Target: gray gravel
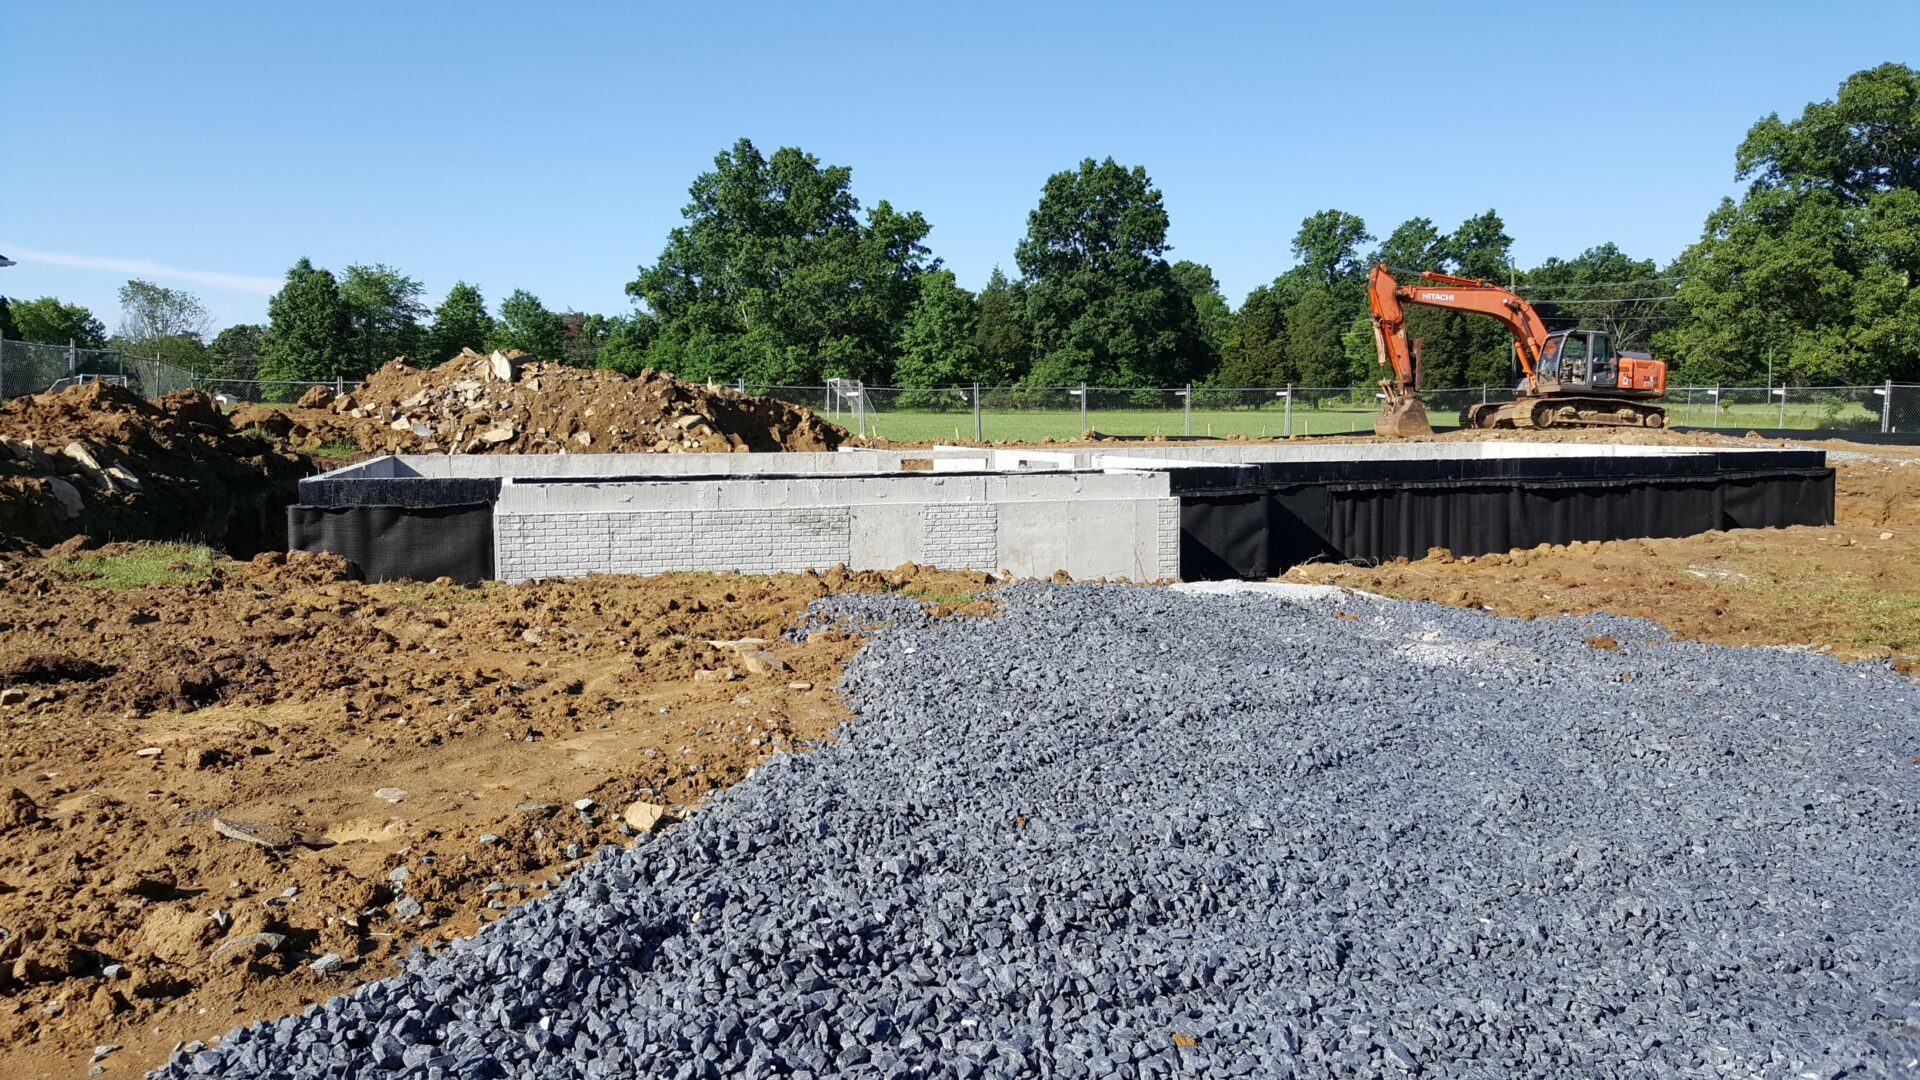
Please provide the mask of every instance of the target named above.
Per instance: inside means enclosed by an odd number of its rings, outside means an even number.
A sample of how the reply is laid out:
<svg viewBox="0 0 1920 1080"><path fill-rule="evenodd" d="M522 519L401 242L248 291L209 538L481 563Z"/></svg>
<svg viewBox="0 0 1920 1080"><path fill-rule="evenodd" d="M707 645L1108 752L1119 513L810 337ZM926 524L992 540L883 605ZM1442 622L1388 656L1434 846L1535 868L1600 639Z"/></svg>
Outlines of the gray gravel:
<svg viewBox="0 0 1920 1080"><path fill-rule="evenodd" d="M1668 643L1653 624L1609 618L1524 621L1359 597L1200 596L1120 586L1014 586L999 618L916 624L891 600L836 599L833 614L892 623L852 663L843 685L861 714L833 746L772 762L670 833L601 857L554 892L395 977L285 1020L249 1029L155 1072L160 1077L1075 1076L1834 1076L1911 1074L1920 1041L1920 686L1877 665L1847 665L1809 653Z"/></svg>

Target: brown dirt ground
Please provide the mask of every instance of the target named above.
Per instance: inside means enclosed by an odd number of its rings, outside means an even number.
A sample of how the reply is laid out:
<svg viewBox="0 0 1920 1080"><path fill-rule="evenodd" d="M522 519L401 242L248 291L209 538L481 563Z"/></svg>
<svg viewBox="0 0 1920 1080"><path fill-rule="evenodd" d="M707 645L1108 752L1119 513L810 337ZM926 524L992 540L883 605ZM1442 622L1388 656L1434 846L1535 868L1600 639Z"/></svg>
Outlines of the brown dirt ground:
<svg viewBox="0 0 1920 1080"><path fill-rule="evenodd" d="M447 584L362 585L335 556L263 556L251 563L219 561L202 580L136 589L102 589L56 555L0 563L0 884L0 1076L83 1076L96 1044L124 1045L105 1060L110 1074L136 1073L161 1060L177 1041L215 1037L236 1025L285 1013L389 973L407 947L461 936L557 880L602 843L627 843L620 814L637 799L682 812L775 752L823 738L845 716L832 686L858 639L833 629L792 644L781 633L810 599L844 589L901 590L960 603L987 584L984 575L918 571L766 577L690 574L461 589ZM218 946L264 931L287 936L283 948ZM230 826L288 846L263 847L215 831L215 815ZM405 867L404 893L425 910L404 918L390 872ZM749 671L747 652L774 654L788 670ZM346 959L339 971L318 975L307 963L328 952ZM582 797L596 801L589 819L573 807ZM732 670L730 682L695 675Z"/></svg>
<svg viewBox="0 0 1920 1080"><path fill-rule="evenodd" d="M1836 474L1836 526L1713 532L1689 538L1576 543L1470 558L1437 551L1424 559L1371 567L1318 564L1295 567L1286 578L1529 616L1602 611L1657 620L1681 637L1728 644L1809 645L1849 658L1886 658L1908 671L1920 670L1920 448L1871 446L1830 441L1810 444L1827 450Z"/></svg>

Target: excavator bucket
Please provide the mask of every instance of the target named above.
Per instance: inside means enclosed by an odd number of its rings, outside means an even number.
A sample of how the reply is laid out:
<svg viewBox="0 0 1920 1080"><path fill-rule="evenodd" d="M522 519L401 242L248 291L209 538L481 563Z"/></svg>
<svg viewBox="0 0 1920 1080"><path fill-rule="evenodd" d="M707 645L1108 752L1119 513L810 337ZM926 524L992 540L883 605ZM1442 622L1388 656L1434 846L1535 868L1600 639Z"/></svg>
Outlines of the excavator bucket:
<svg viewBox="0 0 1920 1080"><path fill-rule="evenodd" d="M1385 405L1377 415L1374 422L1374 431L1377 436L1391 438L1408 438L1433 436L1433 432L1424 405L1417 399L1409 396Z"/></svg>

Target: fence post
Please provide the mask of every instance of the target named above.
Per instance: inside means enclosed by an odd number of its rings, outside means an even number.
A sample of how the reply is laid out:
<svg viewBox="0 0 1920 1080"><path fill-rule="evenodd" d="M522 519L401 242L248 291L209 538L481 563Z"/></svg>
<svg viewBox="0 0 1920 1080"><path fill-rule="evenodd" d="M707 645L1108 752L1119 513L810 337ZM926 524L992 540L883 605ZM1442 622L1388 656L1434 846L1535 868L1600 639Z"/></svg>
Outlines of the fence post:
<svg viewBox="0 0 1920 1080"><path fill-rule="evenodd" d="M1284 437L1289 438L1293 436L1292 426L1293 412L1293 387L1290 383L1286 388L1285 395L1283 430Z"/></svg>
<svg viewBox="0 0 1920 1080"><path fill-rule="evenodd" d="M865 438L865 425L864 420L866 409L865 385L863 381L856 381L856 412L858 432L860 437Z"/></svg>
<svg viewBox="0 0 1920 1080"><path fill-rule="evenodd" d="M1483 383L1482 392L1482 403L1483 405L1488 403L1488 385Z"/></svg>
<svg viewBox="0 0 1920 1080"><path fill-rule="evenodd" d="M68 377L74 377L77 373L77 348L75 339L70 338L69 345L67 349L68 371Z"/></svg>
<svg viewBox="0 0 1920 1080"><path fill-rule="evenodd" d="M979 384L975 382L972 386L972 404L974 431L974 438L977 443L983 441L983 424Z"/></svg>
<svg viewBox="0 0 1920 1080"><path fill-rule="evenodd" d="M1089 429L1087 395L1087 384L1083 381L1079 386L1079 391L1081 418L1080 430L1083 436Z"/></svg>
<svg viewBox="0 0 1920 1080"><path fill-rule="evenodd" d="M745 384L744 377L742 377L737 380L736 390L740 395L745 396Z"/></svg>
<svg viewBox="0 0 1920 1080"><path fill-rule="evenodd" d="M1885 382L1884 389L1881 423L1881 432L1885 434L1890 433L1890 424L1893 382L1889 379Z"/></svg>
<svg viewBox="0 0 1920 1080"><path fill-rule="evenodd" d="M1192 383L1190 381L1186 386L1183 405L1184 423L1184 434L1190 437L1192 433L1191 410Z"/></svg>
<svg viewBox="0 0 1920 1080"><path fill-rule="evenodd" d="M1786 429L1785 419L1788 390L1785 384L1781 385L1780 392L1779 429Z"/></svg>

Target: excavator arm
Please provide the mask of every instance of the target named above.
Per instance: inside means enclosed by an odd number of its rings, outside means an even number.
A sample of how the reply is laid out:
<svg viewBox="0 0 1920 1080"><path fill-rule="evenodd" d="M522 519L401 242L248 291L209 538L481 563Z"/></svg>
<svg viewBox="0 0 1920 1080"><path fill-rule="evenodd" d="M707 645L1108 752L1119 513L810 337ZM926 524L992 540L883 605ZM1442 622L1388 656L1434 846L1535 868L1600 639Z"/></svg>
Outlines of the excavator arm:
<svg viewBox="0 0 1920 1080"><path fill-rule="evenodd" d="M1415 373L1413 351L1406 332L1404 305L1411 304L1462 310L1490 316L1506 327L1513 337L1515 354L1532 390L1537 388L1537 372L1547 340L1545 325L1527 301L1485 280L1391 267L1381 262L1370 270L1368 296L1379 364L1388 369L1389 376L1380 381L1386 402L1375 422L1376 435L1406 437L1432 434L1424 408L1414 395ZM1395 274L1419 279L1415 284L1401 285Z"/></svg>

